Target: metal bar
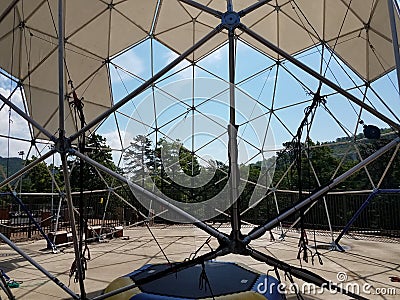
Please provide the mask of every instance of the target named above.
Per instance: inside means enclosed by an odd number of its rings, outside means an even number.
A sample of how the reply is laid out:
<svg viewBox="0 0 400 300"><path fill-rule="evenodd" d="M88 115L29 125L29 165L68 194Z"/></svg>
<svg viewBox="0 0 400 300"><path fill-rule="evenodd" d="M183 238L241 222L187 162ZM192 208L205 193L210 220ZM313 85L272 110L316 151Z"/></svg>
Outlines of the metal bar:
<svg viewBox="0 0 400 300"><path fill-rule="evenodd" d="M304 207L317 200L340 183L370 163L374 161L382 155L394 147L400 142L400 138L398 137L392 141L368 157L364 160L341 175L335 179L334 178L331 182L310 195L310 196L296 204L270 221L265 224L258 227L253 230L245 237L243 241L248 244L252 240L256 239L260 237L266 232L274 227L278 224Z"/></svg>
<svg viewBox="0 0 400 300"><path fill-rule="evenodd" d="M323 83L350 100L367 111L373 115L386 123L398 131L400 131L400 125L395 122L389 118L380 113L360 100L356 97L334 83L309 67L281 49L241 23L239 26L240 29L259 42L272 50L307 73L319 80Z"/></svg>
<svg viewBox="0 0 400 300"><path fill-rule="evenodd" d="M4 102L6 104L12 109L20 116L31 124L52 141L54 142L56 141L56 137L48 131L42 126L28 115L14 104L6 98L1 94L0 95L0 100Z"/></svg>
<svg viewBox="0 0 400 300"><path fill-rule="evenodd" d="M63 200L65 196L63 195L62 195L59 200L59 202L57 212L56 220L54 229L54 233L53 244L56 244L56 234L58 230L59 221L61 209L62 201Z"/></svg>
<svg viewBox="0 0 400 300"><path fill-rule="evenodd" d="M0 17L0 24L5 18L11 11L19 1L20 0L13 0L7 8L3 12Z"/></svg>
<svg viewBox="0 0 400 300"><path fill-rule="evenodd" d="M398 87L400 93L400 62L399 43L397 31L395 15L394 10L394 4L395 0L387 0L388 4L389 17L390 21L393 48L396 66L397 77L398 81Z"/></svg>
<svg viewBox="0 0 400 300"><path fill-rule="evenodd" d="M0 288L3 289L3 290L7 296L9 300L14 300L16 299L7 283L6 278L5 279L6 274L4 273L2 269L0 269L0 280L1 280L0 284Z"/></svg>
<svg viewBox="0 0 400 300"><path fill-rule="evenodd" d="M196 258L179 263L170 265L171 267L148 276L138 280L134 283L113 291L93 298L90 300L99 300L108 299L108 298L122 293L144 284L148 283L161 278L170 274L176 273L180 271L185 269L215 258L221 256L228 254L230 252L228 248L223 248L218 250L212 251Z"/></svg>
<svg viewBox="0 0 400 300"><path fill-rule="evenodd" d="M65 186L66 198L68 206L69 218L69 222L70 222L73 241L74 251L75 257L75 261L77 268L79 283L81 294L81 298L84 299L86 298L85 289L83 279L83 274L81 258L81 254L79 250L79 245L74 213L74 208L72 200L71 187L70 185L69 174L66 155L62 152L61 157L63 170Z"/></svg>
<svg viewBox="0 0 400 300"><path fill-rule="evenodd" d="M314 273L310 271L305 269L292 266L284 262L249 247L247 248L248 252L250 256L257 260L265 263L269 265L277 268L302 280L316 285L320 287L336 291L349 296L355 299L368 299L361 296L351 292L345 289L340 285L336 285L329 281Z"/></svg>
<svg viewBox="0 0 400 300"><path fill-rule="evenodd" d="M370 194L361 206L346 225L344 228L335 240L334 243L341 249L343 248L338 245L342 237L347 233L351 226L356 220L363 211L368 205L373 198L378 195L383 193L384 194L396 194L400 193L400 189L378 189L376 190Z"/></svg>
<svg viewBox="0 0 400 300"><path fill-rule="evenodd" d="M107 199L105 205L103 214L102 219L99 235L101 238L102 231L105 224L105 219L107 211L108 206L110 199L111 191L109 191L107 197Z"/></svg>
<svg viewBox="0 0 400 300"><path fill-rule="evenodd" d="M132 182L123 176L111 170L99 163L95 161L75 150L71 148L71 153L76 156L83 159L88 163L102 171L112 176L118 180L129 185L133 189L151 199L165 206L166 208L171 210L177 213L181 216L185 218L188 222L192 223L197 227L201 229L219 240L226 242L230 241L226 235L196 218L185 211L177 207L170 203L166 200L154 194L142 187Z"/></svg>
<svg viewBox="0 0 400 300"><path fill-rule="evenodd" d="M181 62L189 55L199 48L223 29L223 26L220 24L214 29L200 40L196 43L165 67L156 74L150 79L142 84L142 85L119 101L109 109L101 114L91 121L83 128L74 134L69 137L72 142L74 140L83 133L90 129L106 118L128 102L140 94L164 75L167 73Z"/></svg>
<svg viewBox="0 0 400 300"><path fill-rule="evenodd" d="M48 237L45 233L40 225L35 219L28 208L26 206L20 198L16 196L14 192L10 194L12 195L12 196L23 210L24 210L27 215L29 219L35 226L46 241L47 243L47 247L52 249L55 254L56 250L57 252L56 247L53 243ZM31 224L29 227L29 231L31 226Z"/></svg>
<svg viewBox="0 0 400 300"><path fill-rule="evenodd" d="M394 1L394 3L396 10L397 14L400 15L400 10L399 5L397 1Z"/></svg>
<svg viewBox="0 0 400 300"><path fill-rule="evenodd" d="M63 5L63 0L59 0L58 3L58 87L59 93L58 97L59 101L59 135L60 139L64 139L65 135L64 104L64 28Z"/></svg>
<svg viewBox="0 0 400 300"><path fill-rule="evenodd" d="M0 234L0 239L2 240L7 244L15 251L19 254L35 267L37 269L41 272L60 287L62 289L67 293L74 299L82 299L66 286L57 278L51 274L45 269L41 266L28 255L25 253L13 243L5 236L1 233Z"/></svg>
<svg viewBox="0 0 400 300"><path fill-rule="evenodd" d="M178 0L181 2L189 5L198 9L214 16L218 18L221 18L223 14L223 13L217 10L215 10L207 6L197 2L190 0Z"/></svg>
<svg viewBox="0 0 400 300"><path fill-rule="evenodd" d="M227 12L232 12L234 11L233 8L234 10L233 5L233 1L231 0L226 0L227 2Z"/></svg>
<svg viewBox="0 0 400 300"><path fill-rule="evenodd" d="M230 184L230 195L232 203L231 210L232 236L235 240L239 240L241 227L239 207L239 194L238 190L239 182L238 155L236 116L235 81L235 50L234 29L230 28L228 33L229 51L229 72L230 94L230 116L228 130L229 140L228 147L230 174L229 182ZM228 2L228 6L233 4Z"/></svg>
<svg viewBox="0 0 400 300"><path fill-rule="evenodd" d="M238 12L239 16L242 17L255 10L256 10L261 7L270 2L272 1L270 0L261 0L263 1L259 1L248 7Z"/></svg>
<svg viewBox="0 0 400 300"><path fill-rule="evenodd" d="M0 184L0 188L4 187L6 185L24 174L29 171L37 165L42 162L46 159L48 158L56 152L55 150L50 150L50 151L34 161L9 177L2 182Z"/></svg>

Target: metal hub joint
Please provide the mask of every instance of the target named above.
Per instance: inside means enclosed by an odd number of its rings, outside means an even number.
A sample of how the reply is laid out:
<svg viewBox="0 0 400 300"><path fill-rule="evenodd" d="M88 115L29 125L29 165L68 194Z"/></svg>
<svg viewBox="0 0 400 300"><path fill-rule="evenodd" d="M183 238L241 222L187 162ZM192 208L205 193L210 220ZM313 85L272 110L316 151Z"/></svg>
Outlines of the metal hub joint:
<svg viewBox="0 0 400 300"><path fill-rule="evenodd" d="M71 142L68 138L64 137L62 138L58 138L54 146L55 150L59 153L64 154L68 153L71 148Z"/></svg>
<svg viewBox="0 0 400 300"><path fill-rule="evenodd" d="M227 12L222 15L222 23L225 27L229 29L233 29L237 27L240 23L240 17L238 13L236 12Z"/></svg>

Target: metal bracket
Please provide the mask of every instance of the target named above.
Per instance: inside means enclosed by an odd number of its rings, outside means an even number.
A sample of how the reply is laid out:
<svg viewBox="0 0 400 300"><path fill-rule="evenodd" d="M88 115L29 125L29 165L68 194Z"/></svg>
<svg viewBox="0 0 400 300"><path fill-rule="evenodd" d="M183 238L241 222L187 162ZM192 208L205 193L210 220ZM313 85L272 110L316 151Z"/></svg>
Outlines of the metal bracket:
<svg viewBox="0 0 400 300"><path fill-rule="evenodd" d="M69 138L65 137L61 138L58 138L55 143L54 148L57 152L66 154L66 153L70 151L71 147L71 142Z"/></svg>
<svg viewBox="0 0 400 300"><path fill-rule="evenodd" d="M227 12L222 15L221 22L224 27L230 30L234 29L238 27L240 23L240 15L236 12Z"/></svg>

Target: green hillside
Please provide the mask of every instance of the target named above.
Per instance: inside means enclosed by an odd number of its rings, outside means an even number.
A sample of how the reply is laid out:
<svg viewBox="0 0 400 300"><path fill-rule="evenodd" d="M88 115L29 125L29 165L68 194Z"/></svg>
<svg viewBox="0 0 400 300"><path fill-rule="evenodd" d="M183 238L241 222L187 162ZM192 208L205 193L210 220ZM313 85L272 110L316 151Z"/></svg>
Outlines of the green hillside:
<svg viewBox="0 0 400 300"><path fill-rule="evenodd" d="M8 159L6 158L0 157L0 165L2 169L0 172L0 181L3 181L4 179L3 173L9 176L13 174L19 170L23 167L23 160L20 158L16 157L12 157ZM7 165L8 167L8 172L7 169Z"/></svg>

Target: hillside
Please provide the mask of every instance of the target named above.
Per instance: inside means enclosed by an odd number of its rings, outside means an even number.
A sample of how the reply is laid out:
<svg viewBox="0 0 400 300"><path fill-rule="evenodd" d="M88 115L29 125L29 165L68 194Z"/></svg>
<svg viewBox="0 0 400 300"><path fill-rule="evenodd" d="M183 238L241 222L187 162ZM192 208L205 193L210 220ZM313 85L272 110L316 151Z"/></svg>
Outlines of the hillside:
<svg viewBox="0 0 400 300"><path fill-rule="evenodd" d="M20 158L16 157L12 157L8 159L6 158L0 157L0 165L2 168L2 170L0 172L0 181L3 181L4 179L3 172L7 175L11 175L13 174L22 168L23 164L23 160ZM8 166L8 173L7 171L7 164Z"/></svg>

